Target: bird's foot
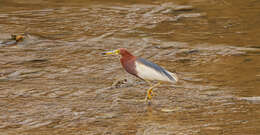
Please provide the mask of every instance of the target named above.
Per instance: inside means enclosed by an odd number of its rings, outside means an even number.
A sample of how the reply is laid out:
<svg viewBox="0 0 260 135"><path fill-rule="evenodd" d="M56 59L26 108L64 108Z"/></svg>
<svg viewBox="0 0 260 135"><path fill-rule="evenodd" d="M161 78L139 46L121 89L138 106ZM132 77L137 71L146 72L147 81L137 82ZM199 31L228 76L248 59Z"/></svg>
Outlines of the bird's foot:
<svg viewBox="0 0 260 135"><path fill-rule="evenodd" d="M147 94L145 100L147 102L149 102L152 98L154 95L154 91L153 93L152 89L148 89L147 92Z"/></svg>

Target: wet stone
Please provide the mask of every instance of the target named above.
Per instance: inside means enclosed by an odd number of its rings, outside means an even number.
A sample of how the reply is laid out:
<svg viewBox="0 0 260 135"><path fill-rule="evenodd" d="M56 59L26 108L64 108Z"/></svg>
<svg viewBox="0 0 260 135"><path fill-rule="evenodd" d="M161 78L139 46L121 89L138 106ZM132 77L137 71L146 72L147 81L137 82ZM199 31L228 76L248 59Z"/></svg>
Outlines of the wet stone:
<svg viewBox="0 0 260 135"><path fill-rule="evenodd" d="M112 85L112 87L119 88L120 88L126 85L127 81L127 79L119 79L121 80L116 80Z"/></svg>
<svg viewBox="0 0 260 135"><path fill-rule="evenodd" d="M164 108L160 110L163 112L164 112L168 113L180 111L182 109L179 107L177 107L173 109L168 108Z"/></svg>
<svg viewBox="0 0 260 135"><path fill-rule="evenodd" d="M98 119L109 119L117 117L117 114L115 113L106 113L104 114L100 115L102 114L98 114L98 116L94 116Z"/></svg>
<svg viewBox="0 0 260 135"><path fill-rule="evenodd" d="M204 13L182 13L184 14L180 14L175 17L177 20L185 18L194 18L203 17L207 15Z"/></svg>
<svg viewBox="0 0 260 135"><path fill-rule="evenodd" d="M191 59L187 58L183 58L181 59L180 59L175 60L181 63L188 63L194 61Z"/></svg>
<svg viewBox="0 0 260 135"><path fill-rule="evenodd" d="M180 6L177 6L172 9L175 11L192 11L194 8L192 6L188 5L184 5Z"/></svg>
<svg viewBox="0 0 260 135"><path fill-rule="evenodd" d="M242 97L238 99L243 100L250 102L258 104L260 104L260 97Z"/></svg>
<svg viewBox="0 0 260 135"><path fill-rule="evenodd" d="M45 62L49 60L47 59L41 58L37 59L38 58L34 59L27 60L24 62L34 62L32 63L36 62L35 63L41 62Z"/></svg>

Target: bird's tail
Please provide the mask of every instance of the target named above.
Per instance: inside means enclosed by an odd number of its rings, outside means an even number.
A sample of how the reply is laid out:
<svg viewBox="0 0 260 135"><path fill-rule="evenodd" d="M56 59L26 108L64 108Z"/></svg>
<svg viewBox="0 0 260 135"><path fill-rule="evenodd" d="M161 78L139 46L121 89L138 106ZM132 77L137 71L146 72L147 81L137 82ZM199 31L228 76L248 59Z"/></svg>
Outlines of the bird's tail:
<svg viewBox="0 0 260 135"><path fill-rule="evenodd" d="M168 72L172 77L174 80L171 81L178 82L179 79L176 74L168 71Z"/></svg>

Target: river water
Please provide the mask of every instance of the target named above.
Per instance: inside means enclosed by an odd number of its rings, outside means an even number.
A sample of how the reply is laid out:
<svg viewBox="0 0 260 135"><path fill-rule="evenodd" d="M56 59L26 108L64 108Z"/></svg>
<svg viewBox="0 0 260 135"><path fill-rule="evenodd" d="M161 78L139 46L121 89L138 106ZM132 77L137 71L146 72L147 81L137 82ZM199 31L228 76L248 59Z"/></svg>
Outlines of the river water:
<svg viewBox="0 0 260 135"><path fill-rule="evenodd" d="M57 134L67 135L71 134L98 135L125 135L129 134L146 135L181 135L185 134L210 135L220 134L249 135L260 135L260 25L260 2L256 0L148 0L113 0L109 1L76 0L72 1L48 0L0 0L0 40L3 41L9 38L11 34L25 34L25 39L15 45L0 46L0 134L38 135ZM145 96L148 85L140 80L127 74L122 68L116 55L111 57L100 55L105 51L119 48L126 48L135 55L152 61L177 74L181 80L176 84L164 84L154 90L156 95L149 106L141 101Z"/></svg>

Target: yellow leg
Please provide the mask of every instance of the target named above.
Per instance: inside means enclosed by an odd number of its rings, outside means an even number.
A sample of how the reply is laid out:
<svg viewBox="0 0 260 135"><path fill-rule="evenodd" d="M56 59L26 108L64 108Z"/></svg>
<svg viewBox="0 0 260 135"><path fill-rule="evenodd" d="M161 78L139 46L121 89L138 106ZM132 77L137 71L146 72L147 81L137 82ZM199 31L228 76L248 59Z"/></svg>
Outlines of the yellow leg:
<svg viewBox="0 0 260 135"><path fill-rule="evenodd" d="M159 86L160 84L160 82L152 86L150 82L151 87L147 90L147 94L145 99L146 103L149 99L150 101L154 95L153 91L151 90L154 88Z"/></svg>
<svg viewBox="0 0 260 135"><path fill-rule="evenodd" d="M147 94L145 100L145 101L149 100L153 97L151 96L154 96L154 94L152 90L153 85L149 80L145 80L150 86L151 87L147 90Z"/></svg>

